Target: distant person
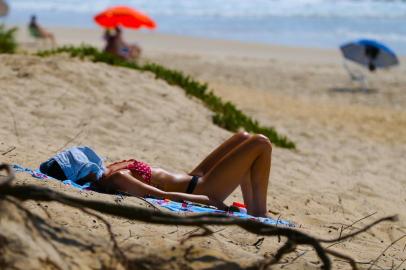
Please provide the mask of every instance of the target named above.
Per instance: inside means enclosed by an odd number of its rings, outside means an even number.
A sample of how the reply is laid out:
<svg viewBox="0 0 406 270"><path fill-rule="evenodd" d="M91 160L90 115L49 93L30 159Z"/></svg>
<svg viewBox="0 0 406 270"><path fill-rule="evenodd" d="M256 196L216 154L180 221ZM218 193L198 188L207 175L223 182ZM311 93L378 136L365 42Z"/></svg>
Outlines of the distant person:
<svg viewBox="0 0 406 270"><path fill-rule="evenodd" d="M31 35L32 36L35 38L41 39L48 40L52 43L53 46L56 46L56 43L54 35L46 30L37 23L37 19L35 15L34 14L31 18L28 28Z"/></svg>
<svg viewBox="0 0 406 270"><path fill-rule="evenodd" d="M106 29L103 37L106 42L106 47L105 45L104 52L105 52L118 56L119 48L119 42L117 37L114 33L112 29Z"/></svg>
<svg viewBox="0 0 406 270"><path fill-rule="evenodd" d="M104 38L106 41L106 45L104 51L126 60L136 59L140 56L141 52L141 48L137 45L133 44L131 45L125 42L122 35L122 31L119 27L115 27L114 33L112 29L108 29L105 31Z"/></svg>
<svg viewBox="0 0 406 270"><path fill-rule="evenodd" d="M0 0L0 17L7 16L9 9L8 5L2 0Z"/></svg>
<svg viewBox="0 0 406 270"><path fill-rule="evenodd" d="M374 63L376 60L379 54L379 50L377 47L371 46L366 46L365 49L365 54L369 60L368 67L369 71L374 72L376 69L376 67Z"/></svg>

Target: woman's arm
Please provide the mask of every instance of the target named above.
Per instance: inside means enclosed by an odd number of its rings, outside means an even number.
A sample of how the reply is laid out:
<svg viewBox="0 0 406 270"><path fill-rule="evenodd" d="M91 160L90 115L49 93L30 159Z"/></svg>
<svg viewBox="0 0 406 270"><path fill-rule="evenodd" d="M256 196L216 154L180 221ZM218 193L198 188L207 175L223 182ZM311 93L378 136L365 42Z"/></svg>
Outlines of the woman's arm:
<svg viewBox="0 0 406 270"><path fill-rule="evenodd" d="M110 189L113 189L131 194L131 195L143 197L149 195L157 197L166 198L171 200L178 201L185 200L208 205L211 205L223 210L227 207L223 202L211 199L207 195L202 195L190 194L178 192L166 192L154 187L144 183L125 172L120 171L102 180L100 184Z"/></svg>
<svg viewBox="0 0 406 270"><path fill-rule="evenodd" d="M216 207L221 210L223 210L227 209L227 207L223 202L211 199L208 196L204 195L189 194L185 193L175 192L164 192L165 194L164 198L166 198L170 199L174 201L179 201L184 200L198 203L207 205L211 205Z"/></svg>

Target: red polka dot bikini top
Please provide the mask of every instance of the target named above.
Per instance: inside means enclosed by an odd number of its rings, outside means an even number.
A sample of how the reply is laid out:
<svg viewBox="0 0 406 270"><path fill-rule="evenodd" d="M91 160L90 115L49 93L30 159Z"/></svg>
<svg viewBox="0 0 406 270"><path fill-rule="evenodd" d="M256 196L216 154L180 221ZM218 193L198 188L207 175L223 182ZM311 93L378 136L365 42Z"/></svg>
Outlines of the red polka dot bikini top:
<svg viewBox="0 0 406 270"><path fill-rule="evenodd" d="M118 171L125 169L129 170L142 178L146 184L151 184L152 171L150 165L147 165L149 164L133 159L129 159L131 160L124 160L113 163L107 166L110 170L109 175L110 175Z"/></svg>

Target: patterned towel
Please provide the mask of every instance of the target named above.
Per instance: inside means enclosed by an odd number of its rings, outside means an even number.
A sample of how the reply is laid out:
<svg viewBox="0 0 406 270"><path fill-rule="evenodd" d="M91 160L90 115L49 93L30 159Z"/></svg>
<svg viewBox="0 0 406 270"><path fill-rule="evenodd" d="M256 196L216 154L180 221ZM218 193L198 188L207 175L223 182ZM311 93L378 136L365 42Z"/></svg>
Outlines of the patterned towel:
<svg viewBox="0 0 406 270"><path fill-rule="evenodd" d="M211 213L224 214L234 217L238 217L238 218L255 220L266 224L282 226L294 227L295 225L291 222L279 219L256 217L247 214L243 212L225 211L219 210L215 207L203 205L191 202L177 202L166 199L146 198L148 202L158 205L172 211L177 212L207 213ZM33 170L29 168L26 168L16 164L12 165L15 172L19 173L20 172L27 173L35 178L44 180L55 179L46 175L42 173L37 169ZM70 180L63 181L63 183L82 190L90 190L91 184L86 182L84 185L79 185L75 183Z"/></svg>
<svg viewBox="0 0 406 270"><path fill-rule="evenodd" d="M225 211L219 210L213 207L194 203L192 202L177 202L166 199L146 198L147 201L151 203L156 204L160 206L175 212L182 212L205 213L212 213L223 214L244 219L249 219L258 221L266 224L282 226L294 227L294 224L284 220L279 219L256 217L247 214L243 212Z"/></svg>

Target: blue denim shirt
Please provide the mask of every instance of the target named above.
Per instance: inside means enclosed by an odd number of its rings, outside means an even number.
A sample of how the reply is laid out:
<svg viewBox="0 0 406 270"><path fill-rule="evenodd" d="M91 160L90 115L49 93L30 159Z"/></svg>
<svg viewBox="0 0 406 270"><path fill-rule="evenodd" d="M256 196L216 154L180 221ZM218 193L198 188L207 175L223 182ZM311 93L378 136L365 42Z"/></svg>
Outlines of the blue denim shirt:
<svg viewBox="0 0 406 270"><path fill-rule="evenodd" d="M103 175L105 168L102 160L91 148L84 146L80 146L78 147L73 147L60 152L53 157L52 158L57 161L64 173L67 178L68 179L74 182L89 175L89 174L94 173L96 176L97 180L100 180Z"/></svg>

